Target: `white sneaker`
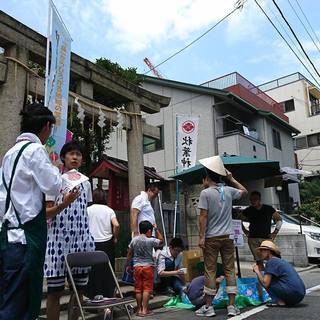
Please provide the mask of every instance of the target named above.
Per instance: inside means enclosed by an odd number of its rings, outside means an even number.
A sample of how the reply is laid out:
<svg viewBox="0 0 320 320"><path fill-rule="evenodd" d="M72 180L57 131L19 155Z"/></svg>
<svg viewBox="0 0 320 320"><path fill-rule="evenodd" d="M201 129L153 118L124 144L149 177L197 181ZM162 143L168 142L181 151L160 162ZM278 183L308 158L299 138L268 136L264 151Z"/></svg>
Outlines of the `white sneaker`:
<svg viewBox="0 0 320 320"><path fill-rule="evenodd" d="M195 311L195 315L197 316L208 317L212 317L216 315L214 310L213 306L206 307L204 304L201 308Z"/></svg>
<svg viewBox="0 0 320 320"><path fill-rule="evenodd" d="M227 308L228 316L235 316L240 314L240 310L234 305L229 305Z"/></svg>

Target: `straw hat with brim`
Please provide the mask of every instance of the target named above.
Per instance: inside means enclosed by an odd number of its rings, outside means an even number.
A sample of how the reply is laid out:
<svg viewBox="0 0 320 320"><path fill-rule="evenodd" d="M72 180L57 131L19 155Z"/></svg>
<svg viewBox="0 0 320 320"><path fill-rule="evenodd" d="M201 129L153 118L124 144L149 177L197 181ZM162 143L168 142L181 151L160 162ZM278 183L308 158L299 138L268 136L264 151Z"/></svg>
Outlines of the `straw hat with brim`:
<svg viewBox="0 0 320 320"><path fill-rule="evenodd" d="M257 250L266 249L267 249L274 252L275 254L280 255L280 251L278 247L271 241L270 240L266 240L261 243L261 245L257 248Z"/></svg>
<svg viewBox="0 0 320 320"><path fill-rule="evenodd" d="M226 176L227 175L226 170L224 166L223 162L220 156L213 156L208 158L200 159L199 161L204 167L222 176Z"/></svg>

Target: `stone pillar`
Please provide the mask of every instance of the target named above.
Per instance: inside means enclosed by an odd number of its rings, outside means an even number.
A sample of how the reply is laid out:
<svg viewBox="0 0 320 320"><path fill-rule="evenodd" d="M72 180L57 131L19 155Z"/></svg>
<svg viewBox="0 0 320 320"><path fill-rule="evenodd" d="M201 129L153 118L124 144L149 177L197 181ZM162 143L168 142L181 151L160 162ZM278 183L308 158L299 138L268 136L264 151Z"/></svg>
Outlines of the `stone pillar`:
<svg viewBox="0 0 320 320"><path fill-rule="evenodd" d="M127 137L128 168L129 190L129 199L131 204L133 198L137 195L141 193L139 192L145 189L144 165L143 150L143 143L142 124L142 120L141 116L131 116L131 130L128 130ZM139 104L132 102L128 105L128 112L140 113L141 112Z"/></svg>
<svg viewBox="0 0 320 320"><path fill-rule="evenodd" d="M78 80L76 84L76 93L77 93L89 99L93 99L93 84L83 80Z"/></svg>
<svg viewBox="0 0 320 320"><path fill-rule="evenodd" d="M14 145L16 138L20 132L20 126L21 118L19 115L25 101L26 91L26 81L27 73L26 69L21 66L14 61L8 60L7 67L7 74L6 81L0 88L0 110L1 114L0 119L0 126L1 130L0 139L0 162L7 150ZM24 48L13 45L6 48L5 53L6 56L15 58L21 61L22 63L27 64L29 55L28 51Z"/></svg>

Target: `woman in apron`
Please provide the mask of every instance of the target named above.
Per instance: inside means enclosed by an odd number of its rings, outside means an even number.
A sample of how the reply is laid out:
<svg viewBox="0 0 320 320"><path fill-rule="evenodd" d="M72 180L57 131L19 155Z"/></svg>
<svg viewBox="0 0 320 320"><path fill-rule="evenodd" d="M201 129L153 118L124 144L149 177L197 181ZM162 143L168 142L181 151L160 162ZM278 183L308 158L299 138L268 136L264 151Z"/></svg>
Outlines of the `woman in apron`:
<svg viewBox="0 0 320 320"><path fill-rule="evenodd" d="M75 252L95 251L94 241L89 231L87 208L88 202L92 202L91 184L87 181L80 185L78 189L73 191L74 197L73 202L67 203L63 194L58 195L55 199L46 197L47 205L48 228L47 249L44 267L44 275L47 280L48 291L47 306L47 319L59 319L60 309L60 298L63 292L65 285L66 272L65 265L65 258L67 254ZM65 172L73 169L77 169L81 166L82 160L82 150L79 144L73 141L64 145L60 153L60 157L65 167ZM74 268L72 271L74 275L75 282L78 290L83 291L88 281L88 268Z"/></svg>

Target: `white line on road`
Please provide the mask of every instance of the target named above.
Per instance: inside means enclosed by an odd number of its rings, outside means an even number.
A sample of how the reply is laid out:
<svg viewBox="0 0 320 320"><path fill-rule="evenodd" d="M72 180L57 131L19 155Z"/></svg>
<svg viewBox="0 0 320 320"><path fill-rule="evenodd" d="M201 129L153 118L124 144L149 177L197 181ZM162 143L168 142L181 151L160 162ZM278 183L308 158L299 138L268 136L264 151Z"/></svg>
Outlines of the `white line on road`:
<svg viewBox="0 0 320 320"><path fill-rule="evenodd" d="M319 285L312 287L306 290L306 294L308 294L314 291L320 290L320 285Z"/></svg>
<svg viewBox="0 0 320 320"><path fill-rule="evenodd" d="M248 317L260 312L261 312L269 307L265 306L267 305L263 305L258 307L257 307L241 314L237 316L233 317L232 316L232 320L240 320L248 318Z"/></svg>
<svg viewBox="0 0 320 320"><path fill-rule="evenodd" d="M241 314L232 318L232 320L242 320L247 318L257 313L261 312L266 309L268 309L269 308L265 305L263 305L258 307L257 307ZM307 295L315 291L320 290L320 285L318 285L307 289L306 292Z"/></svg>

